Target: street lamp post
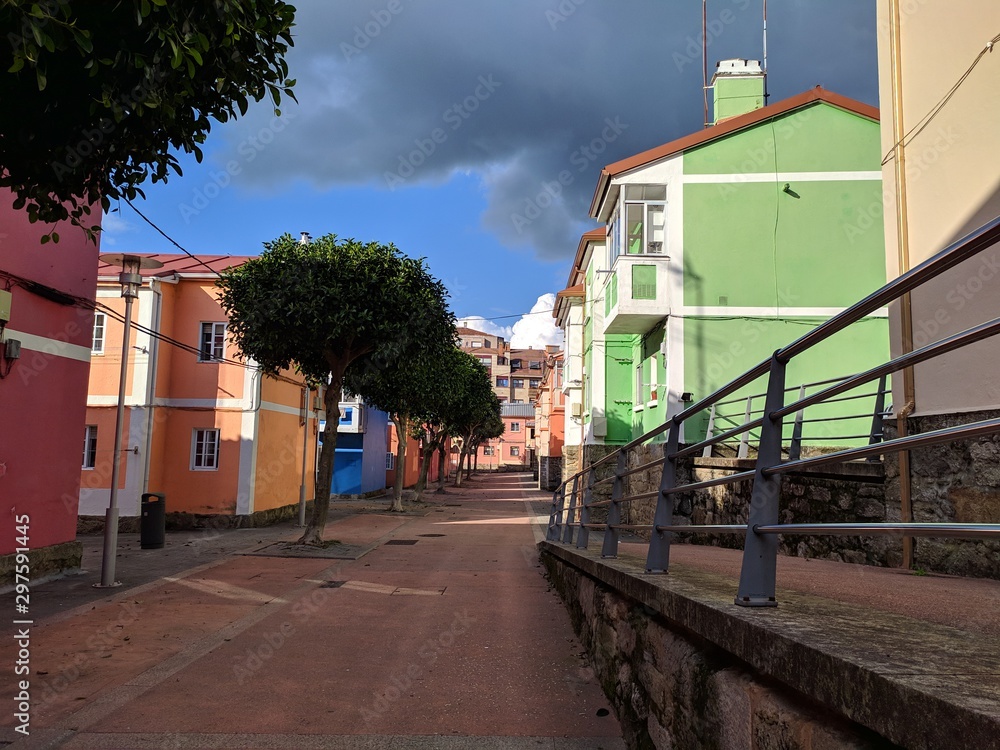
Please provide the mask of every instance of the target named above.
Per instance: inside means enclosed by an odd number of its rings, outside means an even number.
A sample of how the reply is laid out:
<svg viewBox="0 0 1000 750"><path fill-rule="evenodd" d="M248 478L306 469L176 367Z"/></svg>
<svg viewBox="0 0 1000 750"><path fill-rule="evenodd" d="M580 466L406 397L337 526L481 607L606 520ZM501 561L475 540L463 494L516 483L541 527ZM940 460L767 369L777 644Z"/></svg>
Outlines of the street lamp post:
<svg viewBox="0 0 1000 750"><path fill-rule="evenodd" d="M108 264L122 267L123 271L119 275L122 296L125 300L124 325L117 407L109 506L106 512L101 582L94 587L113 587L121 584L115 580L115 570L118 528L118 509L117 505L121 458L122 431L129 351L132 304L142 283L141 268L162 268L162 263L151 258L122 254L101 254L101 260Z"/></svg>

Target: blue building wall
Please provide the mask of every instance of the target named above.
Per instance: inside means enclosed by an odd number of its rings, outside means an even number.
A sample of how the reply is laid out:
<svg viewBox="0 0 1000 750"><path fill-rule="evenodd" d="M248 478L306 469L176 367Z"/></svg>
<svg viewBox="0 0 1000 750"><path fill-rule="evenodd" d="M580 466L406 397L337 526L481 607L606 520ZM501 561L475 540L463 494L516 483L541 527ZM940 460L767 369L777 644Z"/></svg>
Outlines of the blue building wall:
<svg viewBox="0 0 1000 750"><path fill-rule="evenodd" d="M338 433L333 476L331 483L331 495L353 495L379 491L386 487L386 453L388 418L386 413L363 406L353 405L342 409L341 426ZM353 415L347 409L364 409L364 432L345 432L343 427L351 425Z"/></svg>

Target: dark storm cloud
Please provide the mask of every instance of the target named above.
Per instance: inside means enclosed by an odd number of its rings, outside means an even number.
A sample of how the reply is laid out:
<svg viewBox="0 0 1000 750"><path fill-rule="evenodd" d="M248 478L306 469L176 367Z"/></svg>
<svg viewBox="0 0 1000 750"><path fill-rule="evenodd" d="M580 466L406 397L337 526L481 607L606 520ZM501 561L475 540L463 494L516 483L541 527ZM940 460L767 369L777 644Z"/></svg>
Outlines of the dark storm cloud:
<svg viewBox="0 0 1000 750"><path fill-rule="evenodd" d="M580 233L594 224L586 215L601 166L700 128L702 119L701 68L701 4L693 0L377 0L362 2L303 0L297 4L296 46L289 59L300 105L287 104L288 128L244 165L243 181L268 186L302 178L319 186L374 185L388 192L445 180L456 171L479 175L489 204L481 220L505 245L530 247L542 258L564 257L573 253ZM769 77L772 102L818 84L874 104L876 97L874 13L869 0L841 0L835 3L798 0L773 0L769 5ZM761 0L712 0L709 4L709 62L730 57L761 57ZM261 109L228 133L234 145L266 125L270 114Z"/></svg>

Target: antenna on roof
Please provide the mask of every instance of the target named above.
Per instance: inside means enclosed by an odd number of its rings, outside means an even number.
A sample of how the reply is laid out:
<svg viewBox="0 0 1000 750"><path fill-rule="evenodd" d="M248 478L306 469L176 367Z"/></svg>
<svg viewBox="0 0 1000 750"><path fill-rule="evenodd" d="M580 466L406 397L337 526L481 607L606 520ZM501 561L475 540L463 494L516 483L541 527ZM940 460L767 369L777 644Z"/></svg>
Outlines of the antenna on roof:
<svg viewBox="0 0 1000 750"><path fill-rule="evenodd" d="M309 243L311 239L311 236L309 232L304 232L304 231L300 233L300 244L305 245Z"/></svg>
<svg viewBox="0 0 1000 750"><path fill-rule="evenodd" d="M707 76L708 68L707 45L707 0L703 0L702 19L702 40L703 62L703 127L708 127L710 123L708 117L708 80Z"/></svg>
<svg viewBox="0 0 1000 750"><path fill-rule="evenodd" d="M767 81L767 0L763 0L763 53L762 57L764 78L764 104L767 105L769 95Z"/></svg>

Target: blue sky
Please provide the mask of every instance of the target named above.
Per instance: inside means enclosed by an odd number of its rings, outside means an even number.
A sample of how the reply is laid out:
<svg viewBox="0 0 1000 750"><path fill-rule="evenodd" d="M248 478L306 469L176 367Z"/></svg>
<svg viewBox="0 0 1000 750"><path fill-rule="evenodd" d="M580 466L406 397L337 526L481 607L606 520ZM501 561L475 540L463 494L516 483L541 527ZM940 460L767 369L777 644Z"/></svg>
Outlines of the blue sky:
<svg viewBox="0 0 1000 750"><path fill-rule="evenodd" d="M551 307L551 295L564 286L580 233L595 226L586 214L600 169L608 163L699 129L701 122L701 3L658 0L484 0L459 4L450 0L357 0L351 3L299 0L295 47L288 57L299 103L283 102L282 117L275 119L269 101L256 104L244 119L213 128L202 165L182 154L183 175L164 185L148 185L137 207L191 253L254 254L279 234L306 232L394 243L408 255L427 258L431 272L448 286L456 315L492 318L503 328L518 323L521 313ZM875 10L870 0L772 0L768 5L769 86L772 102L817 85L877 105ZM709 73L718 59L761 56L761 0L709 0ZM124 203L106 219L103 251L177 252ZM552 338L551 317L541 313L520 321L516 345L540 344ZM557 192L553 186L564 169L573 178Z"/></svg>

